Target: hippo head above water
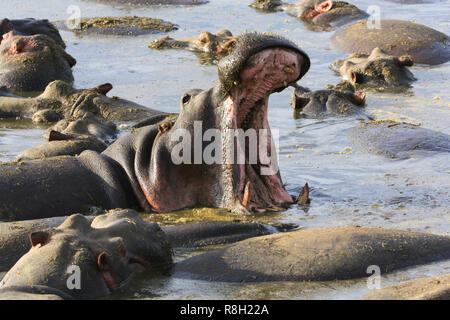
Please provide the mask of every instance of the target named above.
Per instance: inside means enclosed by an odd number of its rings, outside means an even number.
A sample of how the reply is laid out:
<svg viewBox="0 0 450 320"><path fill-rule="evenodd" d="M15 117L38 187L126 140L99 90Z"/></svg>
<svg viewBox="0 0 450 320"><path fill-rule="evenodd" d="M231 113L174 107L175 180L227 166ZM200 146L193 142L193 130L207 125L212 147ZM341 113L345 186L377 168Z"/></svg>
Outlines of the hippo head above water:
<svg viewBox="0 0 450 320"><path fill-rule="evenodd" d="M122 210L96 217L91 223L89 219L81 215L72 215L59 227L45 231L39 231L31 233L30 238L32 247L28 253L24 255L6 275L0 283L0 288L28 288L33 287L48 288L49 292L57 291L62 297L69 297L77 299L87 299L106 295L125 284L133 275L146 271L165 271L172 265L170 244L164 232L154 223L146 223L140 219L136 212L129 210Z"/></svg>
<svg viewBox="0 0 450 320"><path fill-rule="evenodd" d="M407 67L412 66L413 61L410 55L403 55L399 57L386 54L384 51L377 47L373 49L370 55L362 54L353 54L344 60L340 59L337 60L329 67L342 76L344 80L349 81L354 84L365 85L372 85L385 87L392 86L402 86L407 85L416 80L412 73Z"/></svg>
<svg viewBox="0 0 450 320"><path fill-rule="evenodd" d="M285 9L288 14L295 16L308 22L315 25L332 26L338 26L349 22L367 17L369 15L352 4L343 1L321 0L303 0L294 5L288 5Z"/></svg>
<svg viewBox="0 0 450 320"><path fill-rule="evenodd" d="M161 126L154 141L151 155L144 155L144 162L135 169L139 185L152 209L161 213L199 205L224 208L237 212L264 211L268 208L287 206L294 201L284 188L276 163L276 153L267 117L268 111L268 101L270 94L281 91L298 80L308 71L310 64L308 56L293 43L281 37L250 33L240 37L232 53L220 61L218 67L219 80L216 86L208 90L193 89L187 92L181 97L181 112L177 120L168 125ZM140 168L150 167L150 172Z"/></svg>
<svg viewBox="0 0 450 320"><path fill-rule="evenodd" d="M76 60L51 38L43 34L28 36L16 35L13 30L3 35L0 45L0 85L4 85L13 90L21 92L28 91L40 91L44 90L47 84L54 80L62 80L71 83L74 81L71 68L76 64Z"/></svg>

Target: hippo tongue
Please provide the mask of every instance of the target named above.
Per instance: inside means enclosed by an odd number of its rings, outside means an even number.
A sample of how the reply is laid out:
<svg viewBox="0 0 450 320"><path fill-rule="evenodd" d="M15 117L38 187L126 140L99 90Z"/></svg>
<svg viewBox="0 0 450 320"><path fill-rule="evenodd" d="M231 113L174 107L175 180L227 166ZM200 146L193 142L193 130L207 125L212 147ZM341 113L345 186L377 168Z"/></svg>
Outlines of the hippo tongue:
<svg viewBox="0 0 450 320"><path fill-rule="evenodd" d="M276 152L272 146L272 135L267 117L268 98L270 94L296 80L301 72L301 58L299 54L291 50L283 48L270 48L259 52L251 57L240 74L240 83L232 88L227 104L231 117L231 129L244 129L244 135L254 130L254 134L257 138L257 145L255 149L249 142L243 142L244 147L239 148L239 142L236 149L243 154L237 156L245 158L245 163L238 162L237 174L236 193L239 202L248 210L261 211L262 208L292 203L292 199L283 187L276 163ZM257 153L253 159L257 159L256 163L249 160L256 148ZM267 138L267 142L262 140Z"/></svg>

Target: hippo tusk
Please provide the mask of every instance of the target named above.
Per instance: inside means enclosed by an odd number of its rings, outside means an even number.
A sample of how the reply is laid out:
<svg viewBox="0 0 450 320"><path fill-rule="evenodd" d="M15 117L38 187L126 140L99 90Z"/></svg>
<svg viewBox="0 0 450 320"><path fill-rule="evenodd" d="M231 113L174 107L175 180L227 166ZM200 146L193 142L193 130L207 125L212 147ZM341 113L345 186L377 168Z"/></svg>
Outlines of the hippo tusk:
<svg viewBox="0 0 450 320"><path fill-rule="evenodd" d="M244 193L242 203L243 206L247 208L250 202L250 191L249 186L250 188L250 181L248 181L244 189Z"/></svg>
<svg viewBox="0 0 450 320"><path fill-rule="evenodd" d="M305 205L310 203L309 192L309 187L308 183L306 183L300 193L296 201L297 204L300 205Z"/></svg>

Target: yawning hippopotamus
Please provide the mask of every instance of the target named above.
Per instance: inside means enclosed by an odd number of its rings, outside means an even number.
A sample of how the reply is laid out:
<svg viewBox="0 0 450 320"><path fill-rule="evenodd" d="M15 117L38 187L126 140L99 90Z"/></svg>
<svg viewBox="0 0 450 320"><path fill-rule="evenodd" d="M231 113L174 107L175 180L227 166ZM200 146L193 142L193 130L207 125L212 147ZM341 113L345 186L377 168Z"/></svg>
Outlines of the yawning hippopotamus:
<svg viewBox="0 0 450 320"><path fill-rule="evenodd" d="M328 30L329 28L343 25L356 20L367 18L369 15L355 6L347 2L342 1L324 0L303 0L293 5L284 3L278 0L255 0L250 6L261 10L272 11L285 11L290 15L298 18L313 26L312 30L321 31Z"/></svg>
<svg viewBox="0 0 450 320"><path fill-rule="evenodd" d="M397 56L410 55L415 63L435 65L444 63L450 60L450 38L445 34L423 25L408 21L396 20L381 20L379 28L366 21L361 21L345 27L339 30L332 36L331 41L332 46L349 53L360 53L369 55L377 46L387 54Z"/></svg>
<svg viewBox="0 0 450 320"><path fill-rule="evenodd" d="M209 90L190 90L181 97L181 112L177 119L170 118L163 123L142 127L119 139L101 154L87 150L77 157L56 157L45 160L3 164L0 169L0 219L29 219L65 215L75 212L84 212L93 206L106 209L135 207L147 211L166 212L194 206L207 206L225 208L234 211L263 211L271 207L284 207L293 203L293 199L284 188L277 165L276 154L267 117L268 99L271 93L280 91L299 80L309 69L310 63L308 56L293 43L280 37L250 33L240 37L233 52L218 64L219 82ZM256 140L249 144L252 133ZM214 138L215 143L206 143Z"/></svg>
<svg viewBox="0 0 450 320"><path fill-rule="evenodd" d="M209 32L203 32L197 37L178 39L174 39L167 37L154 41L149 44L149 48L161 50L162 49L176 49L180 48L187 49L196 53L203 64L210 63L216 63L223 57L227 55L231 52L235 45L238 37L233 35L229 30L222 30L213 35Z"/></svg>
<svg viewBox="0 0 450 320"><path fill-rule="evenodd" d="M293 99L292 104L294 109L300 111L304 114L311 117L340 116L361 115L365 101L365 93L361 91L355 91L354 86L346 81L342 81L342 82L325 90L310 91L309 89L300 86L296 86L295 90L292 97Z"/></svg>
<svg viewBox="0 0 450 320"><path fill-rule="evenodd" d="M0 86L5 86L16 92L43 91L48 84L55 80L62 80L71 84L74 80L71 68L76 64L76 60L65 51L61 46L48 36L43 34L28 36L15 35L14 31L4 34L0 46Z"/></svg>
<svg viewBox="0 0 450 320"><path fill-rule="evenodd" d="M58 29L51 23L46 19L41 20L37 20L32 18L22 19L15 19L11 20L4 18L0 23L0 37L12 31L17 35L33 35L42 34L46 35L50 37L58 44L63 48L67 47L64 42L59 33Z"/></svg>
<svg viewBox="0 0 450 320"><path fill-rule="evenodd" d="M375 86L380 87L403 86L407 85L416 80L411 72L407 67L413 65L412 57L405 55L399 57L388 55L379 48L374 48L370 55L362 54L353 54L344 60L338 59L331 65L331 69L340 74L344 80L352 82L354 84Z"/></svg>

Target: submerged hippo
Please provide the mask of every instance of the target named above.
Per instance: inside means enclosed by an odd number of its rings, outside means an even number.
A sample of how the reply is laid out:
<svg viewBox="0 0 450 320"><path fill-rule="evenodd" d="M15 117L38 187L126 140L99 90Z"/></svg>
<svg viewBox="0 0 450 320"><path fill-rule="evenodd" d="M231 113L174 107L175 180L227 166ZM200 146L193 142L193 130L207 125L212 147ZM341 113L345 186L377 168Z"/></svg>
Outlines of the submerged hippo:
<svg viewBox="0 0 450 320"><path fill-rule="evenodd" d="M37 299L52 295L56 298L74 299L102 297L122 286L135 274L145 272L150 275L154 273L166 273L172 265L172 248L185 247L193 248L234 242L251 237L265 235L277 231L269 226L252 222L230 222L212 221L176 226L167 226L159 227L156 223L144 222L134 210L117 210L93 218L79 215L39 220L0 224L0 271L11 268L0 283L0 299L22 299L26 298ZM69 279L74 271L67 271L70 266L79 266L79 288L68 288Z"/></svg>
<svg viewBox="0 0 450 320"><path fill-rule="evenodd" d="M416 80L413 74L407 67L414 65L411 56L405 55L399 57L388 55L379 48L374 48L370 55L362 54L353 54L345 59L338 59L331 65L331 69L340 74L345 81L350 81L354 84L375 86L380 87L403 86L408 85Z"/></svg>
<svg viewBox="0 0 450 320"><path fill-rule="evenodd" d="M349 135L350 140L356 148L372 153L383 155L394 158L401 157L409 157L412 153L416 153L421 151L438 152L450 152L450 136L446 134L438 132L415 125L405 123L401 123L388 120L384 121L370 121L350 130Z"/></svg>
<svg viewBox="0 0 450 320"><path fill-rule="evenodd" d="M313 30L321 31L326 30L332 27L337 27L351 22L356 20L360 20L368 17L369 15L355 6L347 2L341 1L325 0L302 0L295 4L287 4L277 0L255 0L250 6L261 10L272 11L285 11L290 15L299 18L309 24L315 26Z"/></svg>
<svg viewBox="0 0 450 320"><path fill-rule="evenodd" d="M12 31L17 35L33 35L42 34L46 35L50 37L58 44L63 48L67 47L64 42L59 33L58 29L51 23L46 19L41 20L37 20L32 18L22 19L14 19L12 20L5 18L0 22L0 35L2 36Z"/></svg>
<svg viewBox="0 0 450 320"><path fill-rule="evenodd" d="M236 220L234 221L209 221L180 225L161 226L161 228L168 237L170 243L173 248L199 248L235 242L252 237L275 233L279 231L285 232L299 227L295 225L286 224L272 226L250 221L244 222ZM60 217L0 223L0 272L7 271L25 254L32 248L29 238L30 233L40 231L51 232L51 229L58 227L69 217ZM131 216L134 222L140 224L146 224L151 223L141 221L136 212L130 209L122 210L118 209L103 213L109 216L111 221L114 219L119 220L127 216ZM97 217L91 216L84 217L91 223ZM99 212L98 208L91 211L95 214Z"/></svg>
<svg viewBox="0 0 450 320"><path fill-rule="evenodd" d="M163 32L167 32L177 30L177 26L167 21L146 17L127 16L123 17L104 17L82 18L77 26L76 20L59 21L55 22L57 27L62 30L75 32L79 34L101 34L124 35L134 35L132 36Z"/></svg>
<svg viewBox="0 0 450 320"><path fill-rule="evenodd" d="M354 86L347 82L344 81L325 90L310 91L309 89L300 86L296 86L292 96L292 105L294 109L300 111L305 115L312 117L339 116L361 115L365 102L365 93L361 91L355 91Z"/></svg>
<svg viewBox="0 0 450 320"><path fill-rule="evenodd" d="M112 85L108 83L89 89L76 89L69 83L62 81L53 81L45 87L44 92L35 98L24 98L17 96L11 95L6 92L2 95L0 92L0 117L4 118L13 117L23 117L32 118L34 115L37 122L52 122L62 118L70 120L83 119L87 114L91 114L100 119L112 121L139 121L157 114L161 114L161 112L153 110L133 102L115 97L107 97L106 94L112 89ZM53 112L41 114L42 110L52 110Z"/></svg>
<svg viewBox="0 0 450 320"><path fill-rule="evenodd" d="M119 208L136 208L146 211L166 212L196 206L206 206L224 208L237 212L263 212L270 207L286 207L293 203L293 199L284 188L277 165L276 156L267 117L268 99L273 92L278 92L300 79L309 70L310 62L308 56L293 43L281 37L250 33L240 37L232 54L221 60L218 68L219 82L209 90L190 90L181 97L181 112L177 119L170 119L158 125L144 126L120 138L101 154L87 150L77 157L56 157L45 160L3 164L0 168L0 220L9 219L14 220L66 215L75 212L84 212L93 206L106 209ZM253 134L255 140L250 150L250 139L242 139L242 132ZM215 144L208 143L214 137Z"/></svg>
<svg viewBox="0 0 450 320"><path fill-rule="evenodd" d="M16 35L11 31L3 36L0 46L0 85L5 86L14 91L22 92L31 91L42 91L51 82L55 80L62 80L68 83L72 83L74 79L72 73L72 67L76 64L76 60L51 38L42 34L30 36L24 36Z"/></svg>
<svg viewBox="0 0 450 320"><path fill-rule="evenodd" d="M399 20L380 20L380 28L376 28L366 21L358 22L339 30L332 36L331 41L332 46L349 53L360 53L369 55L373 49L378 47L387 54L397 56L410 55L415 63L435 65L444 63L450 60L450 38L445 34L423 25L412 22Z"/></svg>
<svg viewBox="0 0 450 320"><path fill-rule="evenodd" d="M175 277L199 279L211 281L236 282L295 281L328 281L360 278L370 276L367 272L369 266L378 266L382 274L404 267L446 259L450 259L450 237L423 233L376 228L354 227L338 227L336 228L306 229L248 239L224 248L207 252L182 261L174 266L172 273Z"/></svg>
<svg viewBox="0 0 450 320"><path fill-rule="evenodd" d="M26 294L47 294L66 299L86 299L109 295L113 291L127 283L132 276L145 271L162 272L170 268L172 262L171 247L167 236L156 223L143 223L136 212L120 211L114 213L99 216L92 221L81 215L72 215L56 228L44 231L37 231L30 234L31 249L12 268L5 276L0 283L0 296L5 293L7 299ZM71 280L70 276L80 275L78 280Z"/></svg>
<svg viewBox="0 0 450 320"><path fill-rule="evenodd" d="M365 295L360 299L365 300L450 300L450 274L445 274L440 276L425 278L401 284L374 290Z"/></svg>
<svg viewBox="0 0 450 320"><path fill-rule="evenodd" d="M213 35L209 32L203 32L197 37L178 39L177 40L167 37L154 41L149 44L149 48L161 50L162 49L177 49L181 48L196 52L201 62L216 63L223 57L231 53L236 43L238 37L233 35L229 30L222 30Z"/></svg>

